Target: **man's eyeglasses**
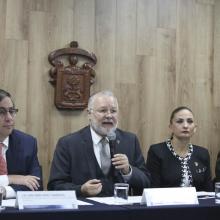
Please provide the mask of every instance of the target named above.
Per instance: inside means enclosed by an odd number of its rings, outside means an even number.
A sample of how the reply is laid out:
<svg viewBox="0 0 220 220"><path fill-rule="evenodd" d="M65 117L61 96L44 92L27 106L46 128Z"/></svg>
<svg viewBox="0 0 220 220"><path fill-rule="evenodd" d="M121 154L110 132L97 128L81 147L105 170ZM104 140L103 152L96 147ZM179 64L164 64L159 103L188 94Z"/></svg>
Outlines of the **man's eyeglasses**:
<svg viewBox="0 0 220 220"><path fill-rule="evenodd" d="M3 107L0 107L0 117L2 117L2 118L6 116L7 116L8 111L9 113L11 116L11 117L15 117L18 111L19 110L15 108L11 108L7 109Z"/></svg>
<svg viewBox="0 0 220 220"><path fill-rule="evenodd" d="M100 114L105 115L110 113L110 114L114 115L118 113L118 110L116 109L99 109L95 110L91 109L91 110Z"/></svg>

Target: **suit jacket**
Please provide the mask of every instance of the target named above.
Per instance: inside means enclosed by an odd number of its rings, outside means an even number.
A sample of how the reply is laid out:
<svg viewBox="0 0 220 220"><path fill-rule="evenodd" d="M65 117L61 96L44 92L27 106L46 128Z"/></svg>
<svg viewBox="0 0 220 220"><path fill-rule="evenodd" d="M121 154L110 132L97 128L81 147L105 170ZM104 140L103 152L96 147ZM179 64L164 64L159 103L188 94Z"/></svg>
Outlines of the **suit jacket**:
<svg viewBox="0 0 220 220"><path fill-rule="evenodd" d="M80 191L81 185L91 179L100 179L102 183L102 191L98 196L113 196L113 186L114 182L122 182L123 180L121 174L117 171L113 173L106 177L103 173L98 163L93 148L93 144L89 125L75 133L73 133L59 139L54 153L48 185L48 190L75 190L78 197L79 196L83 196ZM142 155L137 137L133 134L117 129L116 132L116 144L115 153L122 153L127 155L129 162L132 167L132 174L129 182L134 194L140 195L145 187L149 187L150 184L149 175L145 167L144 159Z"/></svg>
<svg viewBox="0 0 220 220"><path fill-rule="evenodd" d="M37 155L37 140L33 137L20 131L14 129L10 135L9 136L9 147L6 153L7 167L8 171L8 175L31 175L39 177L41 180L39 181L40 185L40 189L42 189L42 178L41 167L40 167ZM18 185L12 184L13 185L9 185L16 191L26 191L31 190L27 187L22 185Z"/></svg>
<svg viewBox="0 0 220 220"><path fill-rule="evenodd" d="M220 182L220 153L219 151L217 158L215 170L215 176L216 174L215 182Z"/></svg>
<svg viewBox="0 0 220 220"><path fill-rule="evenodd" d="M180 161L175 157L173 155L170 151L166 145L166 142L161 143L150 146L148 153L147 160L147 168L151 174L152 182L152 187L176 187L180 186L181 180L181 168ZM193 152L189 161L189 167L192 174L193 184L197 191L212 191L212 184L210 166L210 157L207 149L199 146L193 145Z"/></svg>

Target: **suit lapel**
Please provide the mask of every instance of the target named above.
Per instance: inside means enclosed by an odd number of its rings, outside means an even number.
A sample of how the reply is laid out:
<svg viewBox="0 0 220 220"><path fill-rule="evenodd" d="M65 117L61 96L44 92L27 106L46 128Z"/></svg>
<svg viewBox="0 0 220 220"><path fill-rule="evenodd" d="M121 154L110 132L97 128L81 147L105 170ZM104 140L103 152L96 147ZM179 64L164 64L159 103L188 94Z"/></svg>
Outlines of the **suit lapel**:
<svg viewBox="0 0 220 220"><path fill-rule="evenodd" d="M17 136L16 135L14 131L13 131L11 135L9 137L9 147L6 153L7 163L8 173L14 172L14 170L17 169L16 166L17 168L19 163L21 167L22 165L22 164L20 160L19 161L20 155L20 139L15 137Z"/></svg>
<svg viewBox="0 0 220 220"><path fill-rule="evenodd" d="M92 139L91 134L90 127L88 126L85 130L84 129L82 133L83 141L83 150L86 157L86 160L88 165L88 169L90 173L92 179L93 178L97 178L97 168L101 170L98 163L94 152Z"/></svg>

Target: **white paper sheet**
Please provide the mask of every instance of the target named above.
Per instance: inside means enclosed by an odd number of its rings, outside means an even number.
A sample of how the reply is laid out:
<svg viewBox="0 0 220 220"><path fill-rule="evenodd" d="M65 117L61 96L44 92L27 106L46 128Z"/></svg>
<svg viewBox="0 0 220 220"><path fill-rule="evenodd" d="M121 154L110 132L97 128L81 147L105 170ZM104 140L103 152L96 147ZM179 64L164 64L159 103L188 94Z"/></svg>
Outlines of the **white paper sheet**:
<svg viewBox="0 0 220 220"><path fill-rule="evenodd" d="M5 207L15 207L15 205L16 199L6 199L8 200L3 200L2 202L2 206ZM79 200L77 200L78 205L93 205L93 204Z"/></svg>
<svg viewBox="0 0 220 220"><path fill-rule="evenodd" d="M16 199L6 199L8 200L3 200L2 202L2 206L7 207L15 207L15 205Z"/></svg>
<svg viewBox="0 0 220 220"><path fill-rule="evenodd" d="M142 204L147 204L147 206L153 206L172 205L177 205L190 204L199 205L195 187L172 187L168 188L145 188L142 197Z"/></svg>
<svg viewBox="0 0 220 220"><path fill-rule="evenodd" d="M93 205L93 204L79 200L77 200L78 205Z"/></svg>
<svg viewBox="0 0 220 220"><path fill-rule="evenodd" d="M127 201L123 199L119 201L115 201L117 200L113 197L89 197L88 199L101 203L111 205L128 205L136 203L140 203L141 201L141 196L129 196Z"/></svg>
<svg viewBox="0 0 220 220"><path fill-rule="evenodd" d="M17 204L19 209L77 209L78 207L77 199L76 198L75 191L71 190L69 191L18 191L17 194L16 206Z"/></svg>
<svg viewBox="0 0 220 220"><path fill-rule="evenodd" d="M197 197L200 199L206 199L215 198L215 192L210 192L201 191L197 192Z"/></svg>

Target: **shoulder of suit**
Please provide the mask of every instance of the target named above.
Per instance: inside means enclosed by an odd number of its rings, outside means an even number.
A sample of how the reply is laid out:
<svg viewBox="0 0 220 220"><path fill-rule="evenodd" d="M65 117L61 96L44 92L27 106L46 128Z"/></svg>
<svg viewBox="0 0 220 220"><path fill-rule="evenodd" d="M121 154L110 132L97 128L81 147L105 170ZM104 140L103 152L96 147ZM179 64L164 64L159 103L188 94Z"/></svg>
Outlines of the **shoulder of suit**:
<svg viewBox="0 0 220 220"><path fill-rule="evenodd" d="M148 151L152 153L154 152L156 154L161 155L168 154L166 153L170 151L169 150L166 144L166 142L162 142L160 143L152 144L149 149Z"/></svg>
<svg viewBox="0 0 220 220"><path fill-rule="evenodd" d="M116 135L122 136L126 135L136 137L137 135L136 134L129 131L125 131L121 129L117 128L116 131Z"/></svg>
<svg viewBox="0 0 220 220"><path fill-rule="evenodd" d="M81 136L90 135L92 134L90 134L90 130L89 126L87 126L79 130L65 135L59 138L61 140L62 140L68 141L70 138L71 140L76 138L77 139L81 137Z"/></svg>
<svg viewBox="0 0 220 220"><path fill-rule="evenodd" d="M161 149L165 147L166 147L166 142L163 142L159 143L153 144L149 147L152 149Z"/></svg>
<svg viewBox="0 0 220 220"><path fill-rule="evenodd" d="M23 138L27 138L36 139L35 137L22 131L15 129L14 128L11 134L11 136Z"/></svg>
<svg viewBox="0 0 220 220"><path fill-rule="evenodd" d="M200 153L205 153L206 152L207 154L208 150L208 149L204 147L196 145L193 144L193 151L202 152Z"/></svg>

